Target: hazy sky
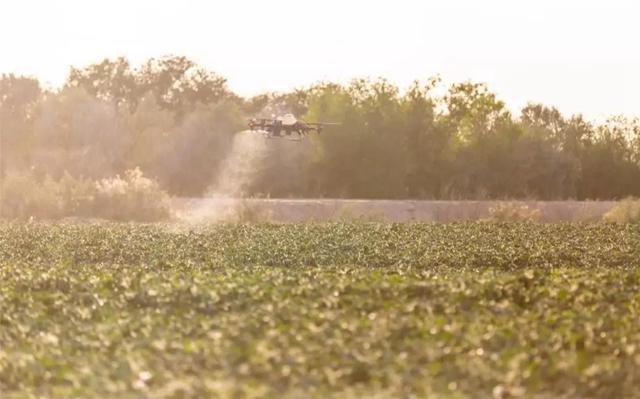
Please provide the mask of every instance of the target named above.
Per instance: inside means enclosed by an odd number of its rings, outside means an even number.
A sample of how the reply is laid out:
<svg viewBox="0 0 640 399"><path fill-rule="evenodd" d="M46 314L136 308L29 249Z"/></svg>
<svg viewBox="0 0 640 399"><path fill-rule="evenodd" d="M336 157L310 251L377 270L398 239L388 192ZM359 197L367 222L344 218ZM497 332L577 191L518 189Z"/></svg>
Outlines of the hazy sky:
<svg viewBox="0 0 640 399"><path fill-rule="evenodd" d="M184 55L227 78L232 89L245 96L269 90L286 90L324 80L345 82L352 78L383 76L404 87L413 80L439 74L447 83L468 79L484 82L515 110L530 100L556 106L566 114L581 112L593 120L612 114L640 115L640 2L633 0L541 0L531 1L509 0L374 1L230 0L226 1L166 0L1 0L0 5L0 71L34 75L55 87L63 82L71 65L82 66L99 61L105 57L126 56L136 65L148 58L169 54Z"/></svg>

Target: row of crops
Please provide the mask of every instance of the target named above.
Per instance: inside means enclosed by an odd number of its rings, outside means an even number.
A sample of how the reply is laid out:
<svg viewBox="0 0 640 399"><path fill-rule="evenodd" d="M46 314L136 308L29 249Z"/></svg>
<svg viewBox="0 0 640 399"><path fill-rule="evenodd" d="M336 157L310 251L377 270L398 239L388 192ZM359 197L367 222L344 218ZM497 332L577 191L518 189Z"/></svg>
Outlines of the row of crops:
<svg viewBox="0 0 640 399"><path fill-rule="evenodd" d="M0 224L0 392L2 397L265 397L389 396L396 397L634 397L640 376L640 226L603 224L513 224L467 223L442 225L341 224L229 225L185 229L175 225L99 224Z"/></svg>

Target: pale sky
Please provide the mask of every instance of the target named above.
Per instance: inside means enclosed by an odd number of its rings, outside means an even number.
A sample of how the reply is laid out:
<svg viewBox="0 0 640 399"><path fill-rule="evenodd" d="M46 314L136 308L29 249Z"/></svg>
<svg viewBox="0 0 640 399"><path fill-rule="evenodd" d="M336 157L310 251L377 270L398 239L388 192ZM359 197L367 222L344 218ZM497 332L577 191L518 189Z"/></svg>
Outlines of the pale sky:
<svg viewBox="0 0 640 399"><path fill-rule="evenodd" d="M556 106L565 114L582 113L589 119L598 120L613 114L640 115L640 2L633 0L528 0L352 1L254 0L207 1L191 0L0 0L0 73L32 74L55 88L65 80L70 66L85 66L108 57L125 56L136 66L148 58L170 54L183 55L227 78L230 88L242 95L251 95L270 90L285 91L322 80L346 82L355 77L384 77L405 88L414 79L440 75L446 83L465 80L484 82L516 111L530 100Z"/></svg>

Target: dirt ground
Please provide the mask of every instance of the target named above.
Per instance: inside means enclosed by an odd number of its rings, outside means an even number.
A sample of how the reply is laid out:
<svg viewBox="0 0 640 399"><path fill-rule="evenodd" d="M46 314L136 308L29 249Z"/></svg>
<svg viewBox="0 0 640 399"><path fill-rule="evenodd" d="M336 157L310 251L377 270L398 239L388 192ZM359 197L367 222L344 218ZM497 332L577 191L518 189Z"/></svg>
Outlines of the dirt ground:
<svg viewBox="0 0 640 399"><path fill-rule="evenodd" d="M500 201L435 201L389 200L313 199L243 199L221 198L181 198L174 200L173 205L177 215L180 219L191 222L208 222L230 220L246 220L250 221L269 220L275 222L301 222L314 221L363 220L399 222L447 222L487 218L491 207L497 205ZM543 222L578 221L596 220L600 218L617 203L613 201L520 201L514 203L541 210Z"/></svg>

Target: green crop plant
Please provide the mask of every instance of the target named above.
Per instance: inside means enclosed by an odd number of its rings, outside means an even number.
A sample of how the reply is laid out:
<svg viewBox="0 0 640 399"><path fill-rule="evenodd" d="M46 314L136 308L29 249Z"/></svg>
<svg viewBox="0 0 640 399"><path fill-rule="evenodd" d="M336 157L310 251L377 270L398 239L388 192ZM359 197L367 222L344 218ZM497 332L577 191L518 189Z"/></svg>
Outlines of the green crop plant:
<svg viewBox="0 0 640 399"><path fill-rule="evenodd" d="M0 392L3 398L44 397L438 397L634 397L640 378L640 233L638 225L494 223L419 224L343 223L317 224L224 224L189 228L158 224L28 224L0 223Z"/></svg>

